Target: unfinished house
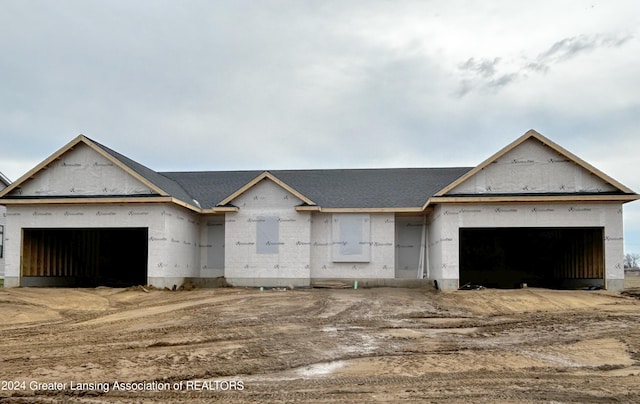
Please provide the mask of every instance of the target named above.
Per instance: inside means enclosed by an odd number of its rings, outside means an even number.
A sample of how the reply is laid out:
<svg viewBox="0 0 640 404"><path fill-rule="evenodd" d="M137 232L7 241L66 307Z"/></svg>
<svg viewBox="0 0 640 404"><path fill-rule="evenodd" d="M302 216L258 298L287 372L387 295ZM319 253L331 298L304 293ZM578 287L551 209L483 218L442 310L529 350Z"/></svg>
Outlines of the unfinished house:
<svg viewBox="0 0 640 404"><path fill-rule="evenodd" d="M490 287L510 288L525 283L532 287L571 288L593 285L613 290L623 289L623 204L640 198L636 193L535 131L531 130L475 167L187 172L156 172L84 136L77 137L0 193L0 203L7 206L4 244L5 262L5 286L78 286L150 284L159 287L172 287L188 280L205 286L222 277L235 286L309 286L323 280L361 281L365 284L392 285L409 280L436 283L442 289L454 289L469 282Z"/></svg>
<svg viewBox="0 0 640 404"><path fill-rule="evenodd" d="M0 204L0 284L2 284L4 277L4 235L6 223L6 210L4 206ZM10 185L11 181L0 171L0 192Z"/></svg>

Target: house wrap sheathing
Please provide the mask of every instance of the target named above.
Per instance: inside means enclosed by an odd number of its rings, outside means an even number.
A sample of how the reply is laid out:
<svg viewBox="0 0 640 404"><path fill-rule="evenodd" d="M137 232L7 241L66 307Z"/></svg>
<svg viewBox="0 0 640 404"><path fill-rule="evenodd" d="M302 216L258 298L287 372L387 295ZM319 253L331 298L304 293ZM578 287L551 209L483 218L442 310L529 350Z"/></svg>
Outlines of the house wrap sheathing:
<svg viewBox="0 0 640 404"><path fill-rule="evenodd" d="M4 206L0 204L0 280L4 280L4 235L6 223L6 210ZM0 172L0 192L12 183L10 180Z"/></svg>
<svg viewBox="0 0 640 404"><path fill-rule="evenodd" d="M366 284L391 285L409 281L436 284L442 289L455 289L468 282L493 287L515 287L521 285L561 288L598 286L613 290L623 289L623 204L640 198L634 192L532 129L476 167L373 169L182 172L156 172L82 135L69 143L0 193L0 204L6 205L6 225L4 237L5 286L78 286L151 284L157 287L172 287L187 281L209 286L222 279L235 286L308 286L324 280L362 281Z"/></svg>

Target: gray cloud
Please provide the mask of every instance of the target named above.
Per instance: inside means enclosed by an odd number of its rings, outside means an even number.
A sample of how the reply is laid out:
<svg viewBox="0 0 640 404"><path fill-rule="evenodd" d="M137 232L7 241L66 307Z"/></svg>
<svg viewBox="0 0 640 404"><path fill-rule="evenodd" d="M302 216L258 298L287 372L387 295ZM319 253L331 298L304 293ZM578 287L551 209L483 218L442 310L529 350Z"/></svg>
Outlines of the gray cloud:
<svg viewBox="0 0 640 404"><path fill-rule="evenodd" d="M519 72L500 73L499 64L502 59L497 57L492 59L480 59L470 58L465 62L458 65L459 71L463 77L457 89L453 94L457 97L462 97L475 90L479 89L483 92L495 92L517 80L519 76Z"/></svg>
<svg viewBox="0 0 640 404"><path fill-rule="evenodd" d="M602 48L620 47L632 39L634 35L628 34L602 34L588 35L583 34L572 37L565 38L555 43L548 49L540 54L532 64L543 67L547 71L551 65L565 61L576 57L582 54Z"/></svg>
<svg viewBox="0 0 640 404"><path fill-rule="evenodd" d="M471 58L458 66L461 71L466 71L476 73L483 77L492 77L496 72L496 67L500 61L500 58L497 57L492 60L486 59L475 60L475 58Z"/></svg>
<svg viewBox="0 0 640 404"><path fill-rule="evenodd" d="M637 31L638 2L622 0L587 11L581 1L520 3L494 0L464 4L453 1L383 1L331 0L319 2L282 1L128 0L93 1L79 0L2 0L0 19L0 138L0 171L15 179L81 132L156 170L185 170L474 165L532 127L589 160L602 158L597 166L633 188L640 189L640 183L621 162L636 158L635 140L639 123L638 42L631 34ZM580 59L579 80L565 75L563 68ZM544 30L522 29L533 21L545 21ZM602 154L603 133L616 152ZM599 86L583 85L597 81Z"/></svg>
<svg viewBox="0 0 640 404"><path fill-rule="evenodd" d="M458 71L462 77L458 88L454 94L458 97L462 97L474 91L479 90L486 93L494 93L504 87L526 77L528 73L543 74L548 73L554 66L598 49L622 47L635 37L631 34L601 34L587 35L583 34L563 39L554 43L546 50L533 58L528 58L504 72L500 72L499 62L502 58L484 59L469 58L466 62L458 64Z"/></svg>

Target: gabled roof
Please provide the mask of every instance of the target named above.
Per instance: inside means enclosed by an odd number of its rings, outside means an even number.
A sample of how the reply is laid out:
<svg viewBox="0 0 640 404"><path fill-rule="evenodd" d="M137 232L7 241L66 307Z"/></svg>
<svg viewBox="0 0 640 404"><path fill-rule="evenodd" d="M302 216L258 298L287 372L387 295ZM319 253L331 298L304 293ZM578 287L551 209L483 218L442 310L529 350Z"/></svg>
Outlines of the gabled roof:
<svg viewBox="0 0 640 404"><path fill-rule="evenodd" d="M628 188L535 131L531 130L475 167L350 169L283 170L255 171L157 172L81 134L1 192L0 197L8 201L6 195L37 174L65 153L80 143L85 144L148 187L159 196L155 201L176 203L202 213L214 213L232 209L233 200L263 180L270 180L298 197L303 203L300 209L319 209L327 211L372 211L421 212L431 204L443 202L468 201L474 198L452 197L446 194L499 158L529 139L534 138L621 191L615 200L628 201L640 198ZM530 195L521 200L545 200L549 196ZM489 195L480 197L490 201L495 201L496 196ZM97 197L96 202L105 200ZM50 203L64 203L59 200Z"/></svg>
<svg viewBox="0 0 640 404"><path fill-rule="evenodd" d="M470 167L453 167L451 168L401 168L367 169L298 170L292 170L272 171L273 174L305 195L324 208L373 209L389 208L394 210L407 208L421 208L424 203L440 189L456 179L471 169Z"/></svg>
<svg viewBox="0 0 640 404"><path fill-rule="evenodd" d="M126 171L133 175L161 195L166 196L171 196L191 205L198 204L189 193L187 193L181 185L173 180L103 145L85 137L90 142L109 156L112 161L116 162Z"/></svg>
<svg viewBox="0 0 640 404"><path fill-rule="evenodd" d="M196 172L166 172L160 173L182 185L187 192L200 202L202 207L224 206L264 178L268 178L276 182L311 206L319 206L326 209L392 209L413 208L419 210L426 201L439 190L471 169L469 166L455 168L400 168L378 169L328 169L304 170L236 171Z"/></svg>
<svg viewBox="0 0 640 404"><path fill-rule="evenodd" d="M315 203L304 195L288 185L275 176L269 172L265 171L258 176L253 179L235 192L227 197L217 205L223 206L231 203L235 199L251 188L255 185L263 180L267 179L275 183L295 196L307 205L316 205Z"/></svg>
<svg viewBox="0 0 640 404"><path fill-rule="evenodd" d="M172 180L146 167L83 135L79 135L70 142L61 148L9 186L0 192L0 198L5 196L42 171L48 166L67 152L74 149L77 145L81 143L86 145L129 174L144 184L160 196L176 198L185 203L190 205L194 205L194 201L183 188Z"/></svg>
<svg viewBox="0 0 640 404"><path fill-rule="evenodd" d="M459 178L449 184L434 195L436 197L444 196L449 192L497 160L529 139L536 139L556 152L591 173L605 182L610 184L624 194L635 194L632 190L612 178L554 142L532 129L491 156Z"/></svg>

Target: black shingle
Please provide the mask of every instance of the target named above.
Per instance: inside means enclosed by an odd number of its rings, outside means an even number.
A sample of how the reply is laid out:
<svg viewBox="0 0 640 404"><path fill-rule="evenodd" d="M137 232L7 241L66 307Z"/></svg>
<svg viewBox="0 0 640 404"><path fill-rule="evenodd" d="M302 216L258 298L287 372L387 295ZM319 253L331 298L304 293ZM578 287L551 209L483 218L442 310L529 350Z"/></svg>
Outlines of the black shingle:
<svg viewBox="0 0 640 404"><path fill-rule="evenodd" d="M326 208L421 208L431 196L469 171L472 167L455 167L453 168L391 168L369 169L326 169L304 170L274 170L268 171L283 182L311 200L317 205ZM190 205L198 205L205 209L217 206L228 197L264 172L255 170L249 171L158 172L153 170L99 143L92 140L99 147L132 170L170 195Z"/></svg>
<svg viewBox="0 0 640 404"><path fill-rule="evenodd" d="M470 170L469 166L455 168L400 168L378 169L337 169L315 170L271 170L270 173L320 206L327 208L391 208L422 207L431 196ZM264 171L219 171L215 172L165 172L161 174L181 185L194 199L198 200L203 208L213 207L261 174Z"/></svg>

